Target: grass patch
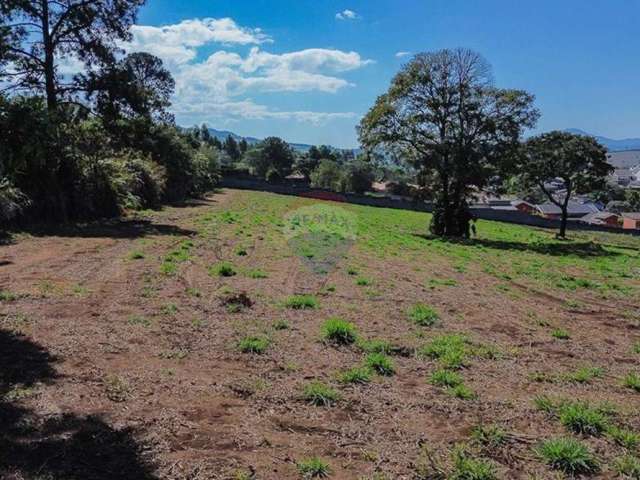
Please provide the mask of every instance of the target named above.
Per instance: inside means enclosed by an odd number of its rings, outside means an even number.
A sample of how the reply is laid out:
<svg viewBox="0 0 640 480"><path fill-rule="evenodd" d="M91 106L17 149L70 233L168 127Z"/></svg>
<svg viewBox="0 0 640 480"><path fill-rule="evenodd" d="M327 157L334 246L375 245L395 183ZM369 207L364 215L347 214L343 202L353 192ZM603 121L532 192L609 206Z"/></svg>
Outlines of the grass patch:
<svg viewBox="0 0 640 480"><path fill-rule="evenodd" d="M327 320L322 326L322 336L324 340L343 345L349 345L354 343L357 339L357 330L355 325L340 318L335 317Z"/></svg>
<svg viewBox="0 0 640 480"><path fill-rule="evenodd" d="M372 284L373 282L369 279L365 277L360 277L356 279L356 285L361 286L367 286Z"/></svg>
<svg viewBox="0 0 640 480"><path fill-rule="evenodd" d="M312 405L328 407L334 405L340 398L339 393L329 386L319 381L313 381L303 387L303 398Z"/></svg>
<svg viewBox="0 0 640 480"><path fill-rule="evenodd" d="M463 449L459 448L454 451L453 456L453 468L451 473L447 478L450 480L498 480L496 466L491 462L485 459L473 457Z"/></svg>
<svg viewBox="0 0 640 480"><path fill-rule="evenodd" d="M429 327L435 325L439 320L439 315L433 307L423 304L419 303L410 308L407 313L410 320L417 325L422 326Z"/></svg>
<svg viewBox="0 0 640 480"><path fill-rule="evenodd" d="M290 326L287 320L283 319L279 319L275 321L274 321L272 325L273 329L278 331L287 330L291 327Z"/></svg>
<svg viewBox="0 0 640 480"><path fill-rule="evenodd" d="M130 325L138 325L146 327L150 326L152 322L147 318L143 316L139 315L130 315L127 320Z"/></svg>
<svg viewBox="0 0 640 480"><path fill-rule="evenodd" d="M301 460L297 464L298 472L302 475L304 479L319 478L326 478L331 474L331 470L329 464L323 460L317 457Z"/></svg>
<svg viewBox="0 0 640 480"><path fill-rule="evenodd" d="M570 475L592 474L598 471L598 462L588 448L582 443L574 439L568 438L558 438L545 441L537 447L535 451L544 462L553 469L558 470Z"/></svg>
<svg viewBox="0 0 640 480"><path fill-rule="evenodd" d="M601 435L608 428L608 417L601 409L590 406L587 402L568 402L560 405L558 409L558 416L561 423L567 428L575 433L597 436Z"/></svg>
<svg viewBox="0 0 640 480"><path fill-rule="evenodd" d="M16 301L19 297L18 295L14 293L7 290L0 290L0 301L7 302L11 302Z"/></svg>
<svg viewBox="0 0 640 480"><path fill-rule="evenodd" d="M477 398L477 394L467 386L462 384L455 387L449 388L447 391L450 395L456 398L463 400L473 400Z"/></svg>
<svg viewBox="0 0 640 480"><path fill-rule="evenodd" d="M429 380L431 384L442 387L456 387L463 384L463 380L462 376L458 373L450 370L442 369L432 373L432 374Z"/></svg>
<svg viewBox="0 0 640 480"><path fill-rule="evenodd" d="M264 279L268 278L268 274L262 270L260 269L254 269L247 272L247 276L250 278L255 279Z"/></svg>
<svg viewBox="0 0 640 480"><path fill-rule="evenodd" d="M297 310L315 309L319 308L319 304L315 296L311 295L292 295L294 296L287 297L284 302L284 306L287 308Z"/></svg>
<svg viewBox="0 0 640 480"><path fill-rule="evenodd" d="M490 450L494 450L506 444L508 439L507 433L500 427L496 425L480 425L473 428L471 435L473 441L485 449Z"/></svg>
<svg viewBox="0 0 640 480"><path fill-rule="evenodd" d="M365 384L371 382L371 369L367 367L356 367L342 372L338 375L339 382L347 384Z"/></svg>
<svg viewBox="0 0 640 480"><path fill-rule="evenodd" d="M634 372L629 372L623 379L623 386L630 389L640 393L640 375Z"/></svg>
<svg viewBox="0 0 640 480"><path fill-rule="evenodd" d="M619 475L633 480L637 480L640 479L640 460L637 456L631 455L626 455L615 459L613 467L615 472Z"/></svg>
<svg viewBox="0 0 640 480"><path fill-rule="evenodd" d="M378 353L391 354L393 350L393 347L391 343L385 340L379 339L365 339L359 338L357 341L357 345L363 352L368 353Z"/></svg>
<svg viewBox="0 0 640 480"><path fill-rule="evenodd" d="M128 256L129 260L140 260L145 258L145 254L142 252L137 250L133 250L135 251L130 252Z"/></svg>
<svg viewBox="0 0 640 480"><path fill-rule="evenodd" d="M365 361L365 365L377 373L384 376L392 376L395 372L395 368L392 360L383 353L371 353L367 355Z"/></svg>
<svg viewBox="0 0 640 480"><path fill-rule="evenodd" d="M209 273L211 276L226 277L234 277L237 273L233 265L227 262L223 262L219 264L209 267Z"/></svg>
<svg viewBox="0 0 640 480"><path fill-rule="evenodd" d="M560 328L556 328L558 329L554 329L551 333L551 336L557 339L562 340L566 340L570 339L570 334L567 330Z"/></svg>
<svg viewBox="0 0 640 480"><path fill-rule="evenodd" d="M243 353L248 353L261 354L265 352L270 345L270 341L268 338L261 336L249 336L242 339L238 342L238 349Z"/></svg>
<svg viewBox="0 0 640 480"><path fill-rule="evenodd" d="M582 367L573 372L567 373L562 375L561 378L566 381L577 383L590 383L593 379L600 378L604 375L604 369L597 367Z"/></svg>
<svg viewBox="0 0 640 480"><path fill-rule="evenodd" d="M449 334L435 337L431 342L423 347L420 351L421 354L430 358L438 359L443 367L449 369L459 369L468 365L468 340L466 336L458 334Z"/></svg>
<svg viewBox="0 0 640 480"><path fill-rule="evenodd" d="M608 437L612 440L618 445L629 450L633 451L637 449L640 445L640 434L627 429L614 426L609 426L606 433Z"/></svg>

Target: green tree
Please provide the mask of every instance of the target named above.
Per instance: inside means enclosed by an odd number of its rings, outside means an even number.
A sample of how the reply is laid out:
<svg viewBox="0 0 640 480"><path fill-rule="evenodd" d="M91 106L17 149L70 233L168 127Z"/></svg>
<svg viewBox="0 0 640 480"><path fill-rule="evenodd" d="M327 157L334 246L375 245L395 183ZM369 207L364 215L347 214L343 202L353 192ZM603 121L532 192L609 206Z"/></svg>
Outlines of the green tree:
<svg viewBox="0 0 640 480"><path fill-rule="evenodd" d="M625 201L630 205L630 210L636 212L640 211L640 190L632 190L630 189L625 191Z"/></svg>
<svg viewBox="0 0 640 480"><path fill-rule="evenodd" d="M312 187L323 188L338 191L342 190L343 173L341 168L335 161L328 159L322 159L316 169L310 175Z"/></svg>
<svg viewBox="0 0 640 480"><path fill-rule="evenodd" d="M230 135L228 135L225 141L223 146L224 150L234 162L240 159L241 155L240 149L239 149L237 141Z"/></svg>
<svg viewBox="0 0 640 480"><path fill-rule="evenodd" d="M130 27L135 22L137 11L145 0L1 0L0 5L0 32L4 44L5 59L11 62L15 70L9 78L9 86L12 90L20 92L28 91L45 94L49 113L56 109L61 98L72 101L74 96L84 89L78 77L69 79L59 74L58 67L65 60L78 60L91 68L114 63L118 42L131 39Z"/></svg>
<svg viewBox="0 0 640 480"><path fill-rule="evenodd" d="M370 190L372 186L375 177L373 168L371 164L361 159L357 159L350 162L346 165L346 169L342 181L342 190L361 194Z"/></svg>
<svg viewBox="0 0 640 480"><path fill-rule="evenodd" d="M239 143L238 142L238 146L241 156L242 156L248 151L249 147L247 140L244 138L243 137Z"/></svg>
<svg viewBox="0 0 640 480"><path fill-rule="evenodd" d="M247 152L247 162L252 168L255 175L272 180L284 178L291 173L293 167L294 157L294 153L291 147L283 140L277 137L268 137L261 142L255 147Z"/></svg>
<svg viewBox="0 0 640 480"><path fill-rule="evenodd" d="M539 115L533 105L533 96L523 91L494 88L491 79L491 68L481 56L469 50L458 49L419 54L395 76L387 93L380 96L359 125L360 142L368 149L382 148L402 155L419 170L433 178L436 203L430 229L433 234L448 236L468 236L470 217L467 199L479 188L485 187L489 179L497 173L517 149L524 129L535 125Z"/></svg>
<svg viewBox="0 0 640 480"><path fill-rule="evenodd" d="M549 200L561 209L561 224L559 234L559 238L565 238L568 215L568 203L573 194L588 193L603 186L606 181L606 177L614 168L607 162L606 149L593 138L558 131L554 131L531 138L525 144L524 153L518 169L521 173L522 179L525 185L542 190ZM547 188L546 183L557 178L561 179L564 184L564 193L557 197Z"/></svg>

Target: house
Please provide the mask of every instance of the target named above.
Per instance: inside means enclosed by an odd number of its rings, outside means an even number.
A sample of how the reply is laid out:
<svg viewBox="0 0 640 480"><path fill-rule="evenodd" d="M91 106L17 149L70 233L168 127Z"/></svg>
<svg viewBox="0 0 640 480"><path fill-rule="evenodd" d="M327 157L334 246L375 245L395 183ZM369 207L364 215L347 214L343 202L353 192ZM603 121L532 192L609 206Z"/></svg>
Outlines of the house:
<svg viewBox="0 0 640 480"><path fill-rule="evenodd" d="M588 214L600 212L594 204L583 204L570 201L567 206L568 214L568 218L581 218ZM560 219L562 216L562 210L556 205L552 203L546 203L544 204L536 205L536 213L546 218L553 219Z"/></svg>
<svg viewBox="0 0 640 480"><path fill-rule="evenodd" d="M630 212L622 214L623 222L623 229L629 229L629 230L633 229L640 230L640 212Z"/></svg>
<svg viewBox="0 0 640 480"><path fill-rule="evenodd" d="M619 225L619 215L611 212L597 212L595 213L591 213L586 215L580 219L580 223L581 222L593 225L605 225L609 226L618 227Z"/></svg>
<svg viewBox="0 0 640 480"><path fill-rule="evenodd" d="M620 186L626 186L630 184L635 178L631 169L627 168L623 168L617 169L610 175L611 182Z"/></svg>
<svg viewBox="0 0 640 480"><path fill-rule="evenodd" d="M516 200L512 202L511 201L512 206L517 210L524 213L530 214L532 215L536 213L536 207L535 205L530 203L523 200Z"/></svg>

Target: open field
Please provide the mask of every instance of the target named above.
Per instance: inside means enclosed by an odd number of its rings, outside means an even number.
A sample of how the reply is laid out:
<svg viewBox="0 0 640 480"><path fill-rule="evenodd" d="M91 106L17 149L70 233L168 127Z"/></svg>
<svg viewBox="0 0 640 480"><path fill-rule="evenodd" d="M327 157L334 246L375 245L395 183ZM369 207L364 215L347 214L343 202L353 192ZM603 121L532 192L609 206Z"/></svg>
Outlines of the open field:
<svg viewBox="0 0 640 480"><path fill-rule="evenodd" d="M0 479L295 479L327 474L334 479L554 479L571 470L590 478L639 478L640 426L640 238L609 234L580 233L567 242L554 241L552 232L490 222L478 223L479 238L463 244L426 237L428 214L328 203L319 209L349 234L343 241L299 233L289 212L323 202L263 193L227 190L200 202L143 214L138 219L43 235L19 236L0 252ZM576 439L581 445L545 443L558 439Z"/></svg>

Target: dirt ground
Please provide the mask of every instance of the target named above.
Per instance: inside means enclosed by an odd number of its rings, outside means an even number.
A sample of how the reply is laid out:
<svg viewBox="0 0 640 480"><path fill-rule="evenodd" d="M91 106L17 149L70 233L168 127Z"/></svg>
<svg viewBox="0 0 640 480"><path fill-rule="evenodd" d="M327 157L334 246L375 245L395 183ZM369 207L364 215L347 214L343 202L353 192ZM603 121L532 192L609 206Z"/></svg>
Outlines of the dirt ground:
<svg viewBox="0 0 640 480"><path fill-rule="evenodd" d="M640 394L622 386L620 379L637 367L640 357L631 348L640 338L640 322L630 313L638 309L638 299L581 294L581 308L567 306L566 296L539 291L513 280L509 294L500 291L501 281L474 268L462 273L436 255L410 264L401 256L381 257L354 245L343 262L323 276L311 271L268 231L257 228L239 244L232 235L204 235L203 217L232 208L246 193L227 190L203 200L137 218L54 232L32 233L0 248L0 290L11 293L0 301L0 479L299 479L298 461L316 456L328 461L334 479L416 479L429 451L446 463L447 454L457 443L469 441L472 428L484 424L500 424L509 434L506 446L482 454L494 462L501 479L559 478L532 452L535 445L545 438L568 435L564 427L533 406L532 398L545 394L616 404L618 421L640 433ZM494 358L475 359L464 371L465 384L477 394L475 401L455 398L427 381L437 363L414 352L435 333L466 332L475 342L502 352ZM330 346L320 340L321 323L336 315L353 322L364 337L386 339L394 345L395 376L377 376L367 385L342 385L334 379L337 372L360 364L364 354L353 346ZM318 379L335 386L342 398L331 408L312 406L301 397L303 384ZM532 374L569 372L587 364L605 368L603 376L587 383L531 381ZM418 301L430 304L440 312L443 325L430 329L415 328L406 318L406 309ZM209 267L225 260L268 272L268 279L239 274L228 278L210 275ZM267 333L272 343L263 355L242 353L236 346L240 338L251 333ZM294 311L281 306L287 295L315 293L321 308ZM585 438L596 456L608 460L625 452L604 438ZM186 242L189 255L170 276L161 273L163 258ZM246 292L254 305L234 311L223 300L235 292ZM375 281L374 287L362 287L346 269L355 264ZM543 318L571 332L569 342L552 338ZM455 279L455 286L428 288L423 279L432 276ZM616 475L605 466L594 478L612 478ZM288 328L272 328L277 320L285 320Z"/></svg>

